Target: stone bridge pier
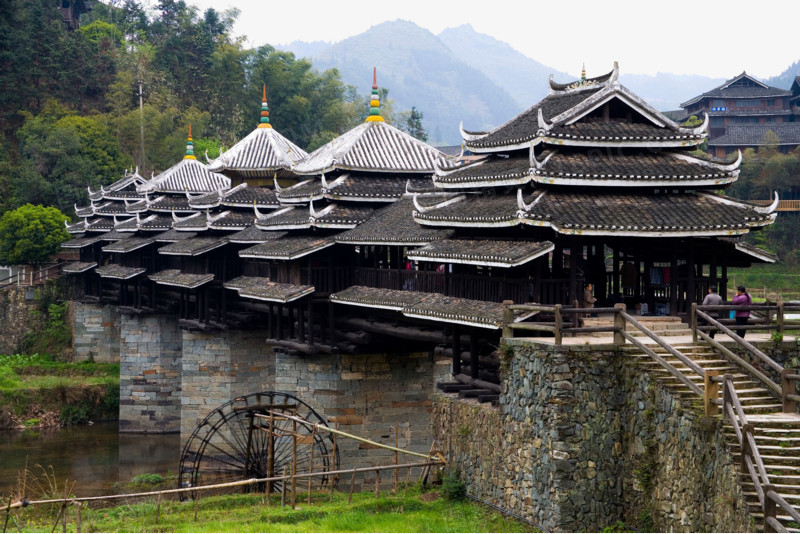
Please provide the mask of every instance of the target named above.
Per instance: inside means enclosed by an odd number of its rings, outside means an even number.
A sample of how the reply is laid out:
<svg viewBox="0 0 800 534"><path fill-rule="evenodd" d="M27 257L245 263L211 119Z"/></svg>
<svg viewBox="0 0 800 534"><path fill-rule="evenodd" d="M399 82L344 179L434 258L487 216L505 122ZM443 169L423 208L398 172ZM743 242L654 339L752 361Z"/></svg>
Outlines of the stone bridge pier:
<svg viewBox="0 0 800 534"><path fill-rule="evenodd" d="M397 427L399 447L427 453L432 445L431 414L436 382L450 379L450 359L427 352L371 354L300 355L278 349L266 343L268 332L259 330L241 330L202 332L182 330L174 316L120 314L115 307L75 303L74 343L77 354L103 361L120 361L120 431L130 433L179 433L184 444L202 419L217 407L239 396L262 391L277 391L296 396L331 423L336 422L344 431L394 447ZM369 447L347 439L338 440L341 467L345 469L393 463L394 453ZM356 479L356 487L374 484L374 472ZM393 478L390 472L381 474L385 487ZM401 462L415 460L401 457Z"/></svg>

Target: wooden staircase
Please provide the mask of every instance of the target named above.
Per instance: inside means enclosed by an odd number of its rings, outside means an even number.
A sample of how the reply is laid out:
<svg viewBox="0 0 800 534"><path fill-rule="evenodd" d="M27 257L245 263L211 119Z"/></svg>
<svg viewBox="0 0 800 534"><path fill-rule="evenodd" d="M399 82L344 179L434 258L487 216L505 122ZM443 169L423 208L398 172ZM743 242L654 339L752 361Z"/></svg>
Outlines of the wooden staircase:
<svg viewBox="0 0 800 534"><path fill-rule="evenodd" d="M800 414L783 414L781 402L766 387L737 365L721 357L708 344L675 343L673 347L707 371L717 371L720 376L730 374L748 423L753 425L755 440L774 491L800 512ZM682 403L695 404L703 401L699 397L652 358L637 348L629 345L625 349L641 368L657 380ZM760 502L750 475L744 472L739 474L739 483L747 500L750 514L761 529L764 525L764 516ZM688 377L702 389L705 381L677 358L664 349L656 345L651 348L661 357ZM741 449L733 428L726 419L724 431L729 449L737 462L741 464ZM779 507L776 517L789 532L800 532L800 525Z"/></svg>
<svg viewBox="0 0 800 534"><path fill-rule="evenodd" d="M681 317L665 316L637 316L635 319L659 336L664 337L687 336L691 336L691 331L688 325L682 322ZM613 326L613 319L606 317L588 317L581 319L582 325L587 327L600 326ZM643 337L645 334L628 323L626 331L634 337ZM602 333L596 333L592 336L596 337L609 335Z"/></svg>

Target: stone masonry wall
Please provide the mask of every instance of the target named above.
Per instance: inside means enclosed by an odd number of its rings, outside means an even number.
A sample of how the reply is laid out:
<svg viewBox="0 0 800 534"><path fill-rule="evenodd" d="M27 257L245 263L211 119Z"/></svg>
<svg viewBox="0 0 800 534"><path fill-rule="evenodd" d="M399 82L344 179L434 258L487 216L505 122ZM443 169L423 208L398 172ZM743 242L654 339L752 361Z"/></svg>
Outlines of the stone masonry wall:
<svg viewBox="0 0 800 534"><path fill-rule="evenodd" d="M120 361L120 315L116 307L108 305L87 304L73 301L71 304L73 320L73 348L75 361L93 360L99 362L115 363Z"/></svg>
<svg viewBox="0 0 800 534"><path fill-rule="evenodd" d="M122 314L120 323L120 432L150 432L159 433L180 431L181 411L181 366L182 334L174 317L164 315L142 316Z"/></svg>
<svg viewBox="0 0 800 534"><path fill-rule="evenodd" d="M34 289L24 287L12 287L0 291L0 354L12 354L16 352L25 334L41 325L38 315L33 313L37 308L37 302L31 298L25 297L32 297Z"/></svg>
<svg viewBox="0 0 800 534"><path fill-rule="evenodd" d="M505 365L500 410L440 394L434 403L433 434L450 454L451 465L459 470L469 493L517 513L552 531L598 531L621 520L647 531L752 531L736 476L736 468L726 448L718 421L698 414L694 408L681 405L618 352L588 347L552 347L525 345L511 347Z"/></svg>
<svg viewBox="0 0 800 534"><path fill-rule="evenodd" d="M297 356L278 353L275 371L277 390L293 394L305 402L326 419L334 417L343 431L394 446L396 437L391 427L399 427L399 447L427 453L431 446L431 413L435 382L449 378L451 361L426 353ZM341 469L393 463L394 453L374 448L346 439L338 441ZM356 488L373 487L375 480L374 472L356 478ZM384 471L381 475L383 488L393 484L393 475ZM414 462L419 458L401 455L400 462Z"/></svg>
<svg viewBox="0 0 800 534"><path fill-rule="evenodd" d="M181 399L181 440L184 444L202 419L217 407L240 395L275 390L275 356L271 347L264 342L268 334L263 331L225 331L212 333L196 332L183 332L182 340Z"/></svg>

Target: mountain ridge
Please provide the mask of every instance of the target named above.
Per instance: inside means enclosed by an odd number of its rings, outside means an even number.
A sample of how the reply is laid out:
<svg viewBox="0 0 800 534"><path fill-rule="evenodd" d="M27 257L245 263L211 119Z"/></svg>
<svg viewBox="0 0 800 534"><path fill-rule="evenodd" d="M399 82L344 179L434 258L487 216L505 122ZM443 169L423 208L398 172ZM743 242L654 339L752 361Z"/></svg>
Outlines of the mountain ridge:
<svg viewBox="0 0 800 534"><path fill-rule="evenodd" d="M519 52L510 45L491 36L477 32L468 24L445 29L437 35L409 21L398 19L380 23L359 34L334 43L296 41L276 48L293 52L299 57L308 57L316 69L338 68L344 82L355 86L360 94L365 95L370 91L372 67L377 67L379 85L388 89L398 111L415 107L424 114L423 123L433 144L460 144L459 124L469 131L488 131L533 105L548 94L548 78L561 82L573 80L575 76L547 66ZM680 104L725 82L726 78L667 73L647 74L625 73L623 64L620 82L661 112L680 110ZM790 71L800 64L796 63L773 80L791 83ZM610 70L614 61L610 61L606 71Z"/></svg>

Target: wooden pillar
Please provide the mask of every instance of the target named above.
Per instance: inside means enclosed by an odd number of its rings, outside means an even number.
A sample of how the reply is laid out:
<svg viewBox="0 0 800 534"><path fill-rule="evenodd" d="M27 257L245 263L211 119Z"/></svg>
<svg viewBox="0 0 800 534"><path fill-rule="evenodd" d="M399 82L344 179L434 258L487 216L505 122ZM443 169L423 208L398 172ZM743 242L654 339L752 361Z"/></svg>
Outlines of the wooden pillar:
<svg viewBox="0 0 800 534"><path fill-rule="evenodd" d="M203 295L203 320L207 325L210 320L210 289L209 285L205 285L202 291Z"/></svg>
<svg viewBox="0 0 800 534"><path fill-rule="evenodd" d="M331 347L335 346L335 324L334 307L334 303L329 301L328 308L328 317L329 343Z"/></svg>
<svg viewBox="0 0 800 534"><path fill-rule="evenodd" d="M303 306L298 302L296 306L297 313L297 317L298 331L297 330L298 337L298 341L302 342L305 337L305 322Z"/></svg>
<svg viewBox="0 0 800 534"><path fill-rule="evenodd" d="M573 303L578 298L577 293L577 255L578 247L572 246L570 249L569 280L569 303Z"/></svg>
<svg viewBox="0 0 800 534"><path fill-rule="evenodd" d="M452 373L454 376L461 373L461 361L460 356L461 352L460 333L460 325L454 323L452 331L452 350L453 354L452 359Z"/></svg>
<svg viewBox="0 0 800 534"><path fill-rule="evenodd" d="M723 255L722 264L722 269L719 287L719 293L726 302L728 298L728 285L727 262L727 256Z"/></svg>
<svg viewBox="0 0 800 534"><path fill-rule="evenodd" d="M612 281L612 294L615 298L620 292L620 262L619 251L616 245L613 250Z"/></svg>
<svg viewBox="0 0 800 534"><path fill-rule="evenodd" d="M470 366L471 376L474 380L479 378L479 365L478 342L478 337L473 331L470 335Z"/></svg>
<svg viewBox="0 0 800 534"><path fill-rule="evenodd" d="M307 299L307 330L306 332L307 336L306 341L309 346L313 346L314 342L313 334L314 328L314 317L313 302L313 298L309 295Z"/></svg>
<svg viewBox="0 0 800 534"><path fill-rule="evenodd" d="M267 319L268 338L273 339L275 338L273 325L275 313L273 304L269 303L269 313Z"/></svg>
<svg viewBox="0 0 800 534"><path fill-rule="evenodd" d="M295 339L295 326L296 305L291 304L287 304L287 309L288 331L289 331L288 335L288 339Z"/></svg>
<svg viewBox="0 0 800 534"><path fill-rule="evenodd" d="M687 266L688 274L687 279L686 302L682 303L682 307L684 311L688 312L689 310L690 303L698 301L695 294L695 271L694 250L690 247L687 253Z"/></svg>
<svg viewBox="0 0 800 534"><path fill-rule="evenodd" d="M670 316L676 316L678 312L677 308L678 298L677 268L678 264L677 257L677 253L673 248L672 256L670 262L670 281L669 285L670 289Z"/></svg>
<svg viewBox="0 0 800 534"><path fill-rule="evenodd" d="M279 303L277 307L276 322L276 337L275 339L279 340L283 339L282 334L283 334L282 330L283 314L283 305Z"/></svg>

